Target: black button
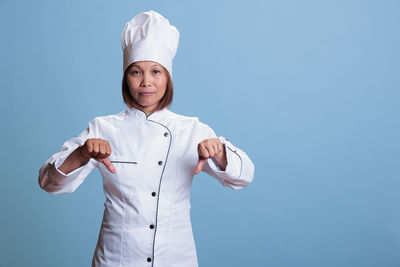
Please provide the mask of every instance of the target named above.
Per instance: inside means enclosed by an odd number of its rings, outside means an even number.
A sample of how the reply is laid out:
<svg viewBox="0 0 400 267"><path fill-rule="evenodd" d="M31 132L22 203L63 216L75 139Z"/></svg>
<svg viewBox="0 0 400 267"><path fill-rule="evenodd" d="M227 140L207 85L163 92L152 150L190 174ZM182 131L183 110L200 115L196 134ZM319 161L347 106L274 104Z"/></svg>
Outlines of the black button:
<svg viewBox="0 0 400 267"><path fill-rule="evenodd" d="M164 135L166 137L169 135L168 132L165 132Z"/></svg>
<svg viewBox="0 0 400 267"><path fill-rule="evenodd" d="M159 165L161 166L163 163L162 161L159 161L158 164Z"/></svg>
<svg viewBox="0 0 400 267"><path fill-rule="evenodd" d="M152 260L149 256L147 259L148 262L151 262Z"/></svg>
<svg viewBox="0 0 400 267"><path fill-rule="evenodd" d="M151 194L153 197L156 196L156 192L152 192Z"/></svg>
<svg viewBox="0 0 400 267"><path fill-rule="evenodd" d="M150 229L154 229L154 225L152 224L148 227L150 227Z"/></svg>

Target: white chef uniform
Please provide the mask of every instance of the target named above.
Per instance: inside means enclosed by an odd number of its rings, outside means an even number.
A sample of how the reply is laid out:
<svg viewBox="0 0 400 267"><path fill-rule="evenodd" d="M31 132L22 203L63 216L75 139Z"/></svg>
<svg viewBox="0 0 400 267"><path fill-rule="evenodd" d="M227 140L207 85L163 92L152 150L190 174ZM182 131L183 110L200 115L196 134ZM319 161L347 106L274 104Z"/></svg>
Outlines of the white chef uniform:
<svg viewBox="0 0 400 267"><path fill-rule="evenodd" d="M115 267L119 266L136 267L148 266L159 267L193 267L198 266L190 219L190 191L195 167L198 161L197 145L203 140L217 137L213 130L197 118L179 115L165 108L147 116L143 111L129 107L127 110L115 115L97 117L89 122L89 127L78 136L65 142L60 151L45 162L40 170L39 184L45 191L55 194L73 192L94 168L98 167L103 179L103 187L106 199L102 225L92 264L97 267ZM228 165L225 171L220 170L214 159L207 159L202 170L216 178L222 185L235 189L240 189L253 181L254 165L246 153L236 147L221 135L219 138L225 146ZM92 159L85 165L65 175L58 168L70 154L80 145L84 144L88 138L100 138L109 141L112 151L110 159L116 169L116 174L111 173L103 164Z"/></svg>

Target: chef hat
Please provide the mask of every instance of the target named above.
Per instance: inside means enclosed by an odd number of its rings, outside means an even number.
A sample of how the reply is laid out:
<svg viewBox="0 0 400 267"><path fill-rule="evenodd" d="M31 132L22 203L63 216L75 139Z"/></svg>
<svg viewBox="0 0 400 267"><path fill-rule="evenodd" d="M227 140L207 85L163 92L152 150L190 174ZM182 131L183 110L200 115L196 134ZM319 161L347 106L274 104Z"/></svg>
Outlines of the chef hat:
<svg viewBox="0 0 400 267"><path fill-rule="evenodd" d="M143 12L137 15L126 24L122 33L121 39L121 43L123 51L123 70L124 72L131 63L138 61L153 61L165 66L172 78L172 61L176 53L179 41L179 31L173 26L169 24L169 21L160 14L152 10L151 11Z"/></svg>

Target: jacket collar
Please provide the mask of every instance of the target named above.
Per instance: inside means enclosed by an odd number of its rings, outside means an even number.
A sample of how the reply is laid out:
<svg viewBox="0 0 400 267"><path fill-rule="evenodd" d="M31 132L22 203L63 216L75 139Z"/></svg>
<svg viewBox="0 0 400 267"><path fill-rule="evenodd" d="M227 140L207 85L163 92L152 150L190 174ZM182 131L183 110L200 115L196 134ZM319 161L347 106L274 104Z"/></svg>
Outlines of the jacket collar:
<svg viewBox="0 0 400 267"><path fill-rule="evenodd" d="M166 108L162 109L163 110L158 110L152 113L147 116L145 112L143 111L132 107L127 109L126 114L129 116L136 117L134 118L145 120L153 120L157 121L160 120L166 116L167 116L170 111Z"/></svg>

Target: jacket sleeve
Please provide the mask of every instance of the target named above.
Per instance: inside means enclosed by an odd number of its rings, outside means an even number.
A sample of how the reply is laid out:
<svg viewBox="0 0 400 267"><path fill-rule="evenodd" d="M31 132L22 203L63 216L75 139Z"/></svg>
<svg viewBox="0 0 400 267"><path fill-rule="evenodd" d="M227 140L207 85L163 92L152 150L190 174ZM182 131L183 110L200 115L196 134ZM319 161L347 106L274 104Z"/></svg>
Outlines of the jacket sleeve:
<svg viewBox="0 0 400 267"><path fill-rule="evenodd" d="M207 159L204 165L202 170L211 176L215 178L223 185L231 188L236 190L242 188L251 183L254 177L255 166L251 160L246 153L237 147L232 144L229 140L222 136L217 137L216 133L207 125L201 122L203 130L202 130L205 137L204 139L215 138L219 138L224 146L226 151L227 165L225 171L221 170L215 158L211 158Z"/></svg>
<svg viewBox="0 0 400 267"><path fill-rule="evenodd" d="M92 158L84 165L67 174L65 174L58 169L70 154L79 146L84 144L87 139L97 137L98 127L95 119L89 122L89 127L76 137L68 140L63 144L60 151L52 155L42 166L39 171L38 181L41 188L46 191L52 194L71 193L75 191L76 189L84 180L93 169L98 166L98 162Z"/></svg>

